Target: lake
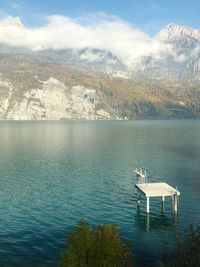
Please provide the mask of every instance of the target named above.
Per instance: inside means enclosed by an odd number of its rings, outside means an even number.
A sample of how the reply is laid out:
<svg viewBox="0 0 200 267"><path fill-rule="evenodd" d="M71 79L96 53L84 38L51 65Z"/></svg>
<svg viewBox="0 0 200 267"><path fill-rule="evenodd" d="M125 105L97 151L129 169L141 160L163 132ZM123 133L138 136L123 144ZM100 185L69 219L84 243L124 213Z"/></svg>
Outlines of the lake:
<svg viewBox="0 0 200 267"><path fill-rule="evenodd" d="M134 261L150 267L153 262L162 260L166 251L172 250L175 236L184 230L192 223L196 225L200 222L200 120L159 121L101 121L95 122L77 121L67 122L63 121L39 122L14 122L4 121L0 122L0 258L0 266L57 266L60 251L63 249L66 232L74 227L77 221L82 218L87 219L93 226L100 223L111 223L118 224L122 238L130 239L133 245ZM177 216L172 213L171 198L166 199L164 214L162 212L160 199L152 199L150 207L150 217L145 215L145 201L142 200L139 210L136 201L136 193L134 185L138 181L133 172L136 167L145 167L148 171L148 181L164 181L179 189L181 193L179 201L179 212Z"/></svg>

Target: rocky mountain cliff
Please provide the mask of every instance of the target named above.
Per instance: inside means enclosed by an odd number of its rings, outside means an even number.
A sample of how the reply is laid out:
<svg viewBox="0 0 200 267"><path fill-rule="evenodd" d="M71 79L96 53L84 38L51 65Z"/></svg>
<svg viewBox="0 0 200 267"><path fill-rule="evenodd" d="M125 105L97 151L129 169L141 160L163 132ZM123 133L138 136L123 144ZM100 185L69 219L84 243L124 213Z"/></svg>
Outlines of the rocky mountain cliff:
<svg viewBox="0 0 200 267"><path fill-rule="evenodd" d="M158 41L162 42L170 46L171 53L165 57L158 60L154 58L150 57L145 57L140 59L136 69L136 73L143 77L150 77L151 79L164 80L167 82L179 83L185 82L189 82L190 84L199 83L200 81L200 29L194 29L175 24L169 24L157 34L154 38Z"/></svg>
<svg viewBox="0 0 200 267"><path fill-rule="evenodd" d="M1 99L0 119L28 120L37 119L41 120L44 119L88 119L86 120L95 119L110 119L110 114L103 110L95 110L95 104L99 101L96 97L96 90L88 88L80 85L74 86L70 88L66 87L63 83L56 79L51 77L46 82L39 81L41 87L37 88L33 88L29 90L25 91L20 100L13 97L13 84L7 81L1 80L0 82L0 86L7 89L7 96Z"/></svg>
<svg viewBox="0 0 200 267"><path fill-rule="evenodd" d="M109 51L93 48L87 48L79 50L69 49L32 51L23 47L13 47L0 43L0 119L113 119L156 118L183 118L200 117L200 30L195 30L175 24L170 24L154 37L158 42L162 42L168 45L171 53L162 58L156 58L152 56L137 58L132 67L126 65L118 58Z"/></svg>
<svg viewBox="0 0 200 267"><path fill-rule="evenodd" d="M180 25L173 23L172 23L168 25L157 34L155 38L161 41L168 42L182 38L187 38L185 39L191 38L191 39L193 38L200 41L200 29L194 29Z"/></svg>
<svg viewBox="0 0 200 267"><path fill-rule="evenodd" d="M41 120L48 119L85 119L89 120L93 119L109 119L112 117L108 112L101 108L97 108L99 100L95 89L90 86L80 85L83 83L64 83L65 77L60 78L61 73L58 75L56 72L55 76L59 76L59 78L51 77L47 69L46 73L42 73L44 80L40 80L41 73L38 72L39 76L35 75L32 66L27 67L25 61L20 68L5 74L1 73L0 80L0 119L28 120L37 119Z"/></svg>

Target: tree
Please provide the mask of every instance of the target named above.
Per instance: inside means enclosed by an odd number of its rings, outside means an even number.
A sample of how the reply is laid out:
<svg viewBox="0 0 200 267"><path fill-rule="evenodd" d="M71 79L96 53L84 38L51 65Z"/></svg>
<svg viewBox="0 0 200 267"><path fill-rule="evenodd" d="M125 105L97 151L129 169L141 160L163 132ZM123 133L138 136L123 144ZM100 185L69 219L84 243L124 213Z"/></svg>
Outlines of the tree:
<svg viewBox="0 0 200 267"><path fill-rule="evenodd" d="M66 250L61 254L60 267L122 267L131 266L131 252L130 247L126 242L121 242L118 228L114 225L99 225L94 229L85 221L81 219L75 229L69 232L67 238L65 242L66 246Z"/></svg>
<svg viewBox="0 0 200 267"><path fill-rule="evenodd" d="M167 266L170 267L195 267L200 266L200 227L195 228L192 226L190 226L185 235L184 238L178 241L176 250L173 259Z"/></svg>

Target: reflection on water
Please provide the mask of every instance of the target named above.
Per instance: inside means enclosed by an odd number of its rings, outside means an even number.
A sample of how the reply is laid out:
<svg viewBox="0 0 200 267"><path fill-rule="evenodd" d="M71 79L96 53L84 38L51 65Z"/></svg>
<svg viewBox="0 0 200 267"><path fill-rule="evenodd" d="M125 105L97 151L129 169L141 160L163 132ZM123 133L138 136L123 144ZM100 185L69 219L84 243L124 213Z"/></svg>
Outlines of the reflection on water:
<svg viewBox="0 0 200 267"><path fill-rule="evenodd" d="M144 266L149 266L153 267L158 266L159 261L165 261L166 257L167 259L173 251L176 241L180 234L179 223L179 216L174 213L163 213L162 210L159 212L152 211L150 214L147 214L138 207L137 211L134 218L134 227L136 230L136 236L134 239L137 244L134 257L135 257L136 261L140 262Z"/></svg>
<svg viewBox="0 0 200 267"><path fill-rule="evenodd" d="M100 122L0 122L0 145L1 149L0 164L0 188L0 266L38 266L56 266L60 252L64 245L64 240L67 230L71 229L80 218L85 218L93 225L101 223L113 223L119 226L121 236L132 241L135 260L145 266L146 266L163 257L163 243L167 242L169 249L173 248L174 237L178 232L183 230L191 223L199 223L200 205L199 148L200 144L200 126L199 121L170 121ZM143 166L149 170L149 181L165 181L174 187L178 186L181 193L179 215L175 217L172 210L171 199L165 201L164 211L162 209L161 200L152 199L150 206L150 215L146 216L145 212L146 208L145 201L141 201L139 211L136 202L137 197L134 185L137 180L133 172L134 168Z"/></svg>
<svg viewBox="0 0 200 267"><path fill-rule="evenodd" d="M135 225L138 230L142 232L147 232L156 230L163 229L166 231L175 232L177 231L178 215L174 213L172 216L169 216L169 214L166 214L162 212L160 214L158 213L152 212L149 214L147 214L143 212L142 213L139 207L138 207L135 218Z"/></svg>

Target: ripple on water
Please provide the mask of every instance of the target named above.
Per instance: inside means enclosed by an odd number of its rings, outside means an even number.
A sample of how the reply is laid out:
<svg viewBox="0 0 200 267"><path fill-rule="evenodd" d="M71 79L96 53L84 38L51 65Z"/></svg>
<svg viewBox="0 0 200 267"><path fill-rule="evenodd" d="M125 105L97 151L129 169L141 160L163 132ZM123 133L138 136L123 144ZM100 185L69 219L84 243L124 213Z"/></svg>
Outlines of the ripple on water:
<svg viewBox="0 0 200 267"><path fill-rule="evenodd" d="M0 142L1 148L0 167L1 171L0 218L0 266L31 266L56 266L60 252L63 247L67 231L73 228L77 221L81 218L85 218L93 225L100 223L113 223L118 225L122 237L132 241L134 257L136 261L146 266L161 258L163 254L163 246L167 243L169 248L173 248L174 236L190 224L199 222L200 204L199 190L200 186L199 165L200 127L198 121L194 122L181 121L175 122L153 121L143 122L83 122L74 122L14 123L10 122L0 123ZM164 214L162 211L160 199L151 199L151 214L146 217L145 208L145 199L141 200L140 209L136 203L136 197L134 185L137 181L132 171L139 166L146 167L149 171L149 180L158 182L161 176L173 186L178 185L181 191L179 216L174 216L172 212L171 199L166 199Z"/></svg>

